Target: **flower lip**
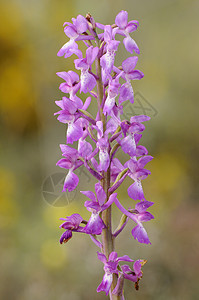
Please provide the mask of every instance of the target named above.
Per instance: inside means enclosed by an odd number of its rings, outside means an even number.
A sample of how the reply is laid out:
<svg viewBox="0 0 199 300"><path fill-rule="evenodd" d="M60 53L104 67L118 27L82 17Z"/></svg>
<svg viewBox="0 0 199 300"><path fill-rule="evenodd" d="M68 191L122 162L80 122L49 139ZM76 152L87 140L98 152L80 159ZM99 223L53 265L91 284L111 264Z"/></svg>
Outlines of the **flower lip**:
<svg viewBox="0 0 199 300"><path fill-rule="evenodd" d="M68 230L64 232L61 236L60 240L60 244L62 244L68 242L72 237L72 231L70 230Z"/></svg>

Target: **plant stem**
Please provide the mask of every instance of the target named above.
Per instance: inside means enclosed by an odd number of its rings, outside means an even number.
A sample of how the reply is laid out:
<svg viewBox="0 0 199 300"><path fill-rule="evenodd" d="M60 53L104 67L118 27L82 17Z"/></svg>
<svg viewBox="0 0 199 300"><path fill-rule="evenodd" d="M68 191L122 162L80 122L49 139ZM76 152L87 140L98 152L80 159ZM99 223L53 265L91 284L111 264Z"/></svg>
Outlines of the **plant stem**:
<svg viewBox="0 0 199 300"><path fill-rule="evenodd" d="M102 212L102 219L106 226L106 228L102 230L102 248L103 252L107 258L107 260L110 254L110 253L114 251L114 238L112 233L111 216L111 205L109 208ZM103 124L103 130L105 133L106 127L106 119L103 113L102 105L104 92L102 80L101 75L101 71L100 60L98 57L96 64L96 68L98 79L97 79L98 101L98 107L100 115L100 118ZM110 194L109 195L110 181L110 166L107 171L108 172L103 172L103 178L101 182L103 188L106 193L106 201L108 201ZM119 296L113 295L112 292L115 287L117 283L117 275L113 273L113 280L110 291L109 296L111 300L119 300L122 298ZM100 42L98 38L96 38L98 47L100 46Z"/></svg>

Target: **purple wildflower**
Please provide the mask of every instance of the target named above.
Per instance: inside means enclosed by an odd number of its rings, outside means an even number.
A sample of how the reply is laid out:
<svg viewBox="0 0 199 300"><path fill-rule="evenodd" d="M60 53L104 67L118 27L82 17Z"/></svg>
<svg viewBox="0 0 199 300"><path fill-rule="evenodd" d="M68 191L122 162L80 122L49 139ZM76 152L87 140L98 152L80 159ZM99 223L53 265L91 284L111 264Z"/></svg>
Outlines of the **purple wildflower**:
<svg viewBox="0 0 199 300"><path fill-rule="evenodd" d="M81 159L82 158L86 159L91 155L92 151L92 147L89 143L84 140L80 139L79 141L79 145L78 150L77 150L66 145L62 144L60 146L62 153L62 155L66 158L63 158L57 162L57 165L62 168L69 169L69 171L65 179L63 190L64 191L68 190L69 192L74 190L77 186L79 182L79 178L78 177L73 171L81 166L83 163Z"/></svg>
<svg viewBox="0 0 199 300"><path fill-rule="evenodd" d="M63 45L61 49L59 50L57 54L58 56L62 56L65 55L65 58L69 57L73 54L75 54L79 57L81 56L81 52L78 48L78 43L77 45L76 41L81 40L90 40L94 39L93 37L88 35L86 36L81 36L82 33L86 32L88 28L88 24L86 19L83 16L79 15L78 15L76 19L74 18L72 19L73 23L73 24L66 22L64 24L65 28L64 31L65 33L70 39L67 43Z"/></svg>
<svg viewBox="0 0 199 300"><path fill-rule="evenodd" d="M141 116L137 116L131 117L131 118L130 122L125 121L121 122L121 128L124 135L124 137L120 142L121 147L124 152L129 154L131 157L136 156L140 156L136 154L137 145L142 135L139 134L143 131L144 131L145 127L142 123L142 122L147 121L150 119L149 117L144 115L139 115Z"/></svg>
<svg viewBox="0 0 199 300"><path fill-rule="evenodd" d="M142 201L138 203L137 203L135 207L135 216L138 225L134 228L133 227L132 233L133 237L138 240L138 242L147 244L151 244L146 231L142 224L142 222L145 222L155 218L154 217L151 213L150 213L146 211L146 210L155 203L147 201L146 201Z"/></svg>
<svg viewBox="0 0 199 300"><path fill-rule="evenodd" d="M66 243L71 237L72 239L72 231L77 232L81 232L83 228L84 227L79 226L83 220L83 219L80 215L76 213L77 214L72 214L72 215L65 218L60 218L60 220L66 221L60 225L60 228L64 228L66 230L61 236L60 241L61 245L62 243Z"/></svg>
<svg viewBox="0 0 199 300"><path fill-rule="evenodd" d="M83 129L81 125L82 124L80 118L79 120L80 114L77 109L84 109L88 107L87 103L90 103L90 97L87 98L88 102L87 100L83 106L80 102L75 99L73 100L66 98L68 97L64 97L59 101L55 101L55 102L62 110L55 113L55 115L59 114L58 118L57 118L60 122L69 124L68 125L67 134L67 143L71 143L71 144L75 141L79 140L83 135Z"/></svg>
<svg viewBox="0 0 199 300"><path fill-rule="evenodd" d="M119 87L122 85L119 82L119 76L118 76L114 79L111 78L109 81L108 94L104 105L103 112L105 114L107 113L109 115L111 114L112 110L115 105L115 99L119 92Z"/></svg>
<svg viewBox="0 0 199 300"><path fill-rule="evenodd" d="M126 81L121 87L120 92L119 103L121 103L127 100L130 100L131 103L134 103L134 94L133 89L131 84L131 80L139 80L143 78L144 76L144 74L140 71L138 70L134 70L138 60L138 57L133 56L135 57L130 57L123 61L122 66L124 74L123 76Z"/></svg>
<svg viewBox="0 0 199 300"><path fill-rule="evenodd" d="M135 20L128 22L128 12L126 11L122 11L116 16L115 21L115 22L119 29L116 29L115 32L121 35L124 35L125 37L123 41L125 47L128 52L133 53L134 50L138 55L140 53L139 49L135 41L130 37L129 33L130 33L136 30L139 25L139 22Z"/></svg>
<svg viewBox="0 0 199 300"><path fill-rule="evenodd" d="M80 87L79 79L79 75L77 74L73 71L69 71L67 72L57 72L56 74L61 78L65 80L65 82L60 84L60 90L65 93L69 93L69 98L73 100L73 99L75 96ZM81 101L79 105L82 105L82 102L79 98L79 101Z"/></svg>
<svg viewBox="0 0 199 300"><path fill-rule="evenodd" d="M102 230L106 227L104 223L99 215L99 213L107 209L113 202L117 196L116 192L110 196L108 201L106 203L106 194L102 187L100 183L96 183L95 186L96 197L93 192L89 191L81 191L81 193L88 197L91 201L86 201L84 205L87 209L87 210L92 212L91 216L87 224L84 229L84 233L85 232L89 234L97 234L95 235L101 234Z"/></svg>
<svg viewBox="0 0 199 300"><path fill-rule="evenodd" d="M89 47L86 51L86 58L82 58L74 60L76 69L80 69L81 71L81 86L80 91L85 93L89 92L94 88L96 84L96 80L94 76L90 73L89 72L89 68L90 70L91 66L96 58L99 50L98 47Z"/></svg>
<svg viewBox="0 0 199 300"><path fill-rule="evenodd" d="M122 261L132 262L134 260L130 259L127 255L120 257L119 258L116 252L111 252L109 256L108 261L104 254L97 252L98 256L98 259L104 263L104 269L105 273L102 281L98 287L97 290L97 292L103 291L108 295L113 279L113 274L117 274L119 273L118 266L119 262Z"/></svg>
<svg viewBox="0 0 199 300"><path fill-rule="evenodd" d="M125 166L129 168L130 171L128 175L134 180L134 182L128 189L128 196L135 200L141 200L145 199L141 182L141 180L145 179L150 173L150 171L145 169L144 168L144 167L147 163L153 159L153 157L151 156L142 156L137 162L136 158L134 158L130 159L126 164L125 162Z"/></svg>
<svg viewBox="0 0 199 300"><path fill-rule="evenodd" d="M118 48L118 46L120 42L113 39L112 29L110 25L106 25L105 27L104 25L104 40L106 43L106 53L101 57L100 62L102 69L102 77L104 82L106 81L107 77L111 72L114 66L115 54Z"/></svg>
<svg viewBox="0 0 199 300"><path fill-rule="evenodd" d="M99 163L100 161L99 168L98 166L99 171L107 171L108 168L110 163L109 149L108 132L103 133L103 125L102 121L97 121L95 127L97 131L98 141L96 145L99 150Z"/></svg>

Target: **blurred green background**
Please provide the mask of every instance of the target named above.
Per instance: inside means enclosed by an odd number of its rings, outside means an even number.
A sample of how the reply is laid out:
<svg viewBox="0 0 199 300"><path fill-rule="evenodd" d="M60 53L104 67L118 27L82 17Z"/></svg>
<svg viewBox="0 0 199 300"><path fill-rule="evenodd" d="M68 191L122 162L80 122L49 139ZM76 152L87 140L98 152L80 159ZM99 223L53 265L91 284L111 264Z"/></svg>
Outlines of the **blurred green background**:
<svg viewBox="0 0 199 300"><path fill-rule="evenodd" d="M198 134L199 125L198 108L198 96L199 92L198 75L199 62L198 58L199 46L198 32L199 24L199 1L173 0L162 1L158 0L125 0L121 1L105 0L82 1L54 0L12 0L0 2L1 25L0 30L0 157L1 161L0 174L0 229L1 233L0 262L0 299L11 300L57 300L106 299L105 293L96 294L96 288L102 279L103 271L102 264L97 259L96 248L88 238L77 234L65 245L59 245L59 237L62 232L59 228L60 218L78 211L85 217L89 216L83 207L85 198L78 193L73 198L67 197L69 204L61 207L51 201L49 197L45 200L42 194L43 184L49 185L48 176L62 172L55 164L61 156L59 144L65 142L65 126L57 121L53 114L57 109L54 100L58 100L62 95L58 88L60 80L54 73L72 68L73 57L67 60L56 56L57 51L68 40L63 31L62 24L79 14L91 13L96 21L106 24L114 23L115 16L121 10L128 10L129 20L136 19L140 21L140 27L133 35L141 50L137 67L145 73L144 79L133 84L135 91L139 92L157 112L155 116L151 110L151 121L147 123L142 142L155 158L149 165L152 175L143 183L147 200L156 202L151 211L156 219L146 226L152 245L148 246L137 243L131 236L132 223L130 222L116 244L119 255L128 254L134 259L143 258L149 261L144 267L144 274L139 292L135 291L130 283L126 283L126 299L152 300L157 299L183 300L198 299L199 291L199 216L198 193L198 157L199 153ZM131 181L127 180L118 194L127 208L132 203L127 194L126 189ZM119 61L129 56L121 47ZM85 176L81 176L83 186L90 183ZM119 219L119 213L115 209L115 217ZM59 194L62 185L57 188Z"/></svg>

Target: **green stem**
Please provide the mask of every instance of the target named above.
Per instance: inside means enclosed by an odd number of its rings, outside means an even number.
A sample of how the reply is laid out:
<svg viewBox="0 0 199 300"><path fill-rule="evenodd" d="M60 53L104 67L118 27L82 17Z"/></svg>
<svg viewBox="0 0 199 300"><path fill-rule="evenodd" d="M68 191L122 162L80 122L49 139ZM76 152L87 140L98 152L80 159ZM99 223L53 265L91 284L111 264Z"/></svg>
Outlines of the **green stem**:
<svg viewBox="0 0 199 300"><path fill-rule="evenodd" d="M102 212L102 219L106 226L106 228L102 230L102 238L103 252L107 258L107 260L110 254L110 253L114 251L114 238L112 233L111 214L111 205L109 208ZM98 57L96 64L96 68L98 79L97 79L98 101L98 107L100 114L100 118L103 124L103 130L105 133L106 127L106 119L103 113L102 105L103 97L104 93L102 80L101 75L101 71L100 60ZM103 188L106 193L106 201L108 201L109 197L110 196L108 191L110 187L110 166L107 171L108 172L103 172L103 178L101 182ZM112 292L115 287L117 283L117 275L113 273L113 281L111 286L111 290L109 294L110 299L113 300L119 300L122 298L119 296L113 295ZM98 38L96 38L98 48L99 46L100 48L100 42Z"/></svg>

